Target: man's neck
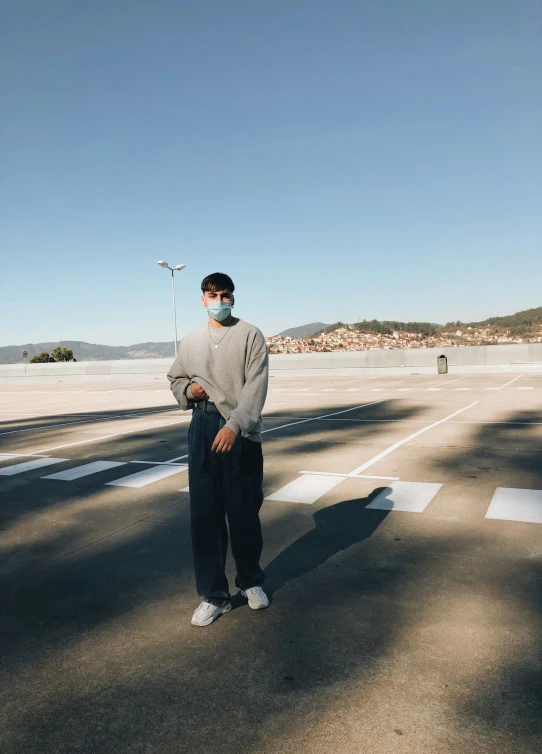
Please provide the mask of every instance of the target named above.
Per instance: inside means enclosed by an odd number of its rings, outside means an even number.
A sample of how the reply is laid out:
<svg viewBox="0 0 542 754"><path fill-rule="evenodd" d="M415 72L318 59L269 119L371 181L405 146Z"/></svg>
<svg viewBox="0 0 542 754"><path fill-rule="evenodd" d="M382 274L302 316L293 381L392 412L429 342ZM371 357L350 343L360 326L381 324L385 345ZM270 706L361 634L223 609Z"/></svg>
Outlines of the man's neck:
<svg viewBox="0 0 542 754"><path fill-rule="evenodd" d="M219 322L213 318L209 314L209 321L208 323L210 327L217 328L221 328L230 326L234 320L234 318L231 314L224 320Z"/></svg>

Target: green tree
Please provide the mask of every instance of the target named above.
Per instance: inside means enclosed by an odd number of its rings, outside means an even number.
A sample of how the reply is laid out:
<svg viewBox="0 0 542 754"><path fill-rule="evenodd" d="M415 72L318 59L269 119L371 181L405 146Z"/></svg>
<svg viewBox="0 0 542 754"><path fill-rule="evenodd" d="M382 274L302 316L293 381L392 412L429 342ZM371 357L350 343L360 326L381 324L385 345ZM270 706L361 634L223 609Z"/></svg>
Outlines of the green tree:
<svg viewBox="0 0 542 754"><path fill-rule="evenodd" d="M55 348L52 355L54 361L63 362L74 361L73 354L73 350L60 347Z"/></svg>
<svg viewBox="0 0 542 754"><path fill-rule="evenodd" d="M50 361L51 359L50 355L46 352L41 352L40 354L33 357L30 361L30 363L46 363Z"/></svg>

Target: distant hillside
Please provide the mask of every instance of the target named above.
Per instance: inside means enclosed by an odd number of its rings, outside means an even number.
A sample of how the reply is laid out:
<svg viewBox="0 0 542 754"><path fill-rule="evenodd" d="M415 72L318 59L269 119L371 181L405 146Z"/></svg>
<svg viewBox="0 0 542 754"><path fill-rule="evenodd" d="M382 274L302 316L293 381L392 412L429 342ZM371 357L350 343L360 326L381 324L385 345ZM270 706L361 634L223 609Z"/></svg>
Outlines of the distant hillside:
<svg viewBox="0 0 542 754"><path fill-rule="evenodd" d="M298 327L291 328L279 333L279 336L298 338L310 337L323 330L328 327L325 323L316 322Z"/></svg>
<svg viewBox="0 0 542 754"><path fill-rule="evenodd" d="M300 337L310 337L313 335L328 334L339 328L347 326L362 332L390 334L394 331L414 333L420 333L428 337L458 327L471 327L476 328L487 327L498 329L509 330L511 335L521 336L534 331L539 331L542 327L542 306L518 312L512 315L493 317L477 322L469 322L457 321L449 322L444 325L427 322L415 322L368 320L348 325L340 321L324 327L318 332L313 333L309 336L296 336Z"/></svg>
<svg viewBox="0 0 542 754"><path fill-rule="evenodd" d="M475 327L488 326L498 328L510 329L511 334L520 335L542 328L542 306L530 309L521 311L512 315L489 318L480 322L465 323L468 326Z"/></svg>
<svg viewBox="0 0 542 754"><path fill-rule="evenodd" d="M18 346L10 346L0 347L0 364L20 363L22 359L22 350L28 350L28 360L44 351L50 353L58 346L72 350L76 361L114 360L135 358L174 358L174 342L154 342L140 343L127 346L111 346L87 343L80 341L55 341L36 344L25 344Z"/></svg>
<svg viewBox="0 0 542 754"><path fill-rule="evenodd" d="M315 322L298 327L291 328L279 333L279 337L308 338L324 333L328 334L342 327L349 327L362 333L373 333L383 335L390 335L395 331L410 333L420 333L425 337L433 337L457 328L489 328L492 333L507 331L510 336L522 337L533 333L539 333L542 328L542 306L518 312L512 315L492 317L479 322L450 322L444 325L427 322L414 322L367 320L350 325L340 322L330 325L319 322ZM127 346L110 346L77 341L54 341L42 343L0 347L0 364L22 363L22 351L27 350L30 358L44 351L51 353L58 346L72 350L76 360L83 361L158 358L174 358L173 342L152 342L140 343Z"/></svg>
<svg viewBox="0 0 542 754"><path fill-rule="evenodd" d="M339 328L347 326L359 331L368 333L389 334L395 331L400 331L414 333L421 333L425 336L435 335L440 330L441 326L435 323L423 322L381 321L377 320L365 320L351 325L345 325L345 323L339 322L329 326L317 334L328 334Z"/></svg>

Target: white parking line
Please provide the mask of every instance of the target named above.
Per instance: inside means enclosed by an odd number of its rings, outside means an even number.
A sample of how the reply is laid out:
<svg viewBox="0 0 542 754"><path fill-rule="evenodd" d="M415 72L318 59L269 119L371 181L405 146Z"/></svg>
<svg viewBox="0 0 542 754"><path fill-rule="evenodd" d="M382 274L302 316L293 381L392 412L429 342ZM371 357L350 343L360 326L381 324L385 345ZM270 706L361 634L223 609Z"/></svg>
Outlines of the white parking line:
<svg viewBox="0 0 542 754"><path fill-rule="evenodd" d="M523 375L519 375L503 385L501 389L505 388L506 387L514 382L519 379L523 377Z"/></svg>
<svg viewBox="0 0 542 754"><path fill-rule="evenodd" d="M174 407L125 415L113 415L85 420L55 424L50 424L42 426L8 431L6 432L0 432L0 435L7 435L17 433L53 429L59 427L69 426L82 424L121 419L127 419L142 416L151 415L159 413L167 413L177 409Z"/></svg>
<svg viewBox="0 0 542 754"><path fill-rule="evenodd" d="M384 402L385 401L375 401L370 403L358 405L344 410L325 415L297 421L265 430L263 430L262 434L280 430L288 427L319 420L356 410L361 409Z"/></svg>
<svg viewBox="0 0 542 754"><path fill-rule="evenodd" d="M68 459L60 458L40 458L35 460L11 465L0 469L0 475L5 476L11 476L42 467L66 461Z"/></svg>
<svg viewBox="0 0 542 754"><path fill-rule="evenodd" d="M472 375L466 375L464 376L459 378L455 378L451 380L448 380L444 382L434 383L436 384L425 389L429 390L438 390L442 389L442 386L466 379Z"/></svg>
<svg viewBox="0 0 542 754"><path fill-rule="evenodd" d="M509 381L503 385L499 387L485 387L484 390L489 391L499 391L505 388L519 379L523 377L523 375L518 375L518 376Z"/></svg>
<svg viewBox="0 0 542 754"><path fill-rule="evenodd" d="M431 483L405 482L397 481L392 483L387 487L373 500L366 507L367 509L388 510L394 510L410 512L422 513L443 485L439 483Z"/></svg>
<svg viewBox="0 0 542 754"><path fill-rule="evenodd" d="M107 483L106 486L118 486L136 488L140 488L160 480L187 470L189 466L169 466L159 465L136 473Z"/></svg>
<svg viewBox="0 0 542 754"><path fill-rule="evenodd" d="M99 437L62 445L40 450L35 452L34 455L51 451L99 441L113 437L147 431L151 429L166 427L180 423L185 423L191 419L181 419L176 421L142 427L138 429L126 430L126 431L114 433Z"/></svg>
<svg viewBox="0 0 542 754"><path fill-rule="evenodd" d="M479 401L475 402L423 428L394 444L348 474L340 476L334 473L328 475L324 472L300 472L302 476L273 493L266 500L311 504L317 500L347 478L354 478L362 476L362 472L387 456L398 448L426 432L453 418L476 405ZM396 493L395 508L405 510L423 510L432 498L441 485L430 484L423 488L422 494L418 494L421 488L417 489L414 495L412 483L404 483L411 486L400 487ZM384 505L391 506L395 498L391 498ZM412 506L421 506L423 503L423 508ZM327 476L329 481L324 481Z"/></svg>
<svg viewBox="0 0 542 754"><path fill-rule="evenodd" d="M266 500L275 501L308 504L312 504L321 497L343 481L345 480L334 476L314 475L306 475L299 477L276 492L267 497Z"/></svg>
<svg viewBox="0 0 542 754"><path fill-rule="evenodd" d="M303 474L317 475L328 476L333 476L343 478L350 478L354 475L350 474L335 473L312 471L305 470L298 473ZM399 477L391 476L374 475L370 475L358 474L356 478L374 479L385 480L399 480Z"/></svg>
<svg viewBox="0 0 542 754"><path fill-rule="evenodd" d="M542 490L503 488L497 488L495 492L487 512L485 518L490 519L501 519L511 521L519 521L531 523L542 523Z"/></svg>
<svg viewBox="0 0 542 754"><path fill-rule="evenodd" d="M55 473L40 478L43 479L50 479L66 481L71 481L106 470L125 465L127 465L123 462L101 461L97 461L77 466L64 471Z"/></svg>
<svg viewBox="0 0 542 754"><path fill-rule="evenodd" d="M165 462L166 463L173 463L180 460L187 458L188 458L188 452L187 454L177 457L176 457Z"/></svg>
<svg viewBox="0 0 542 754"><path fill-rule="evenodd" d="M400 447L426 432L440 425L478 404L480 401L476 401L442 419L435 422L428 426L423 428L394 444L371 459L358 467L351 472L352 475L357 475L384 458Z"/></svg>
<svg viewBox="0 0 542 754"><path fill-rule="evenodd" d="M27 457L26 454L8 453L0 453L0 462L3 461L10 460L14 458L21 457Z"/></svg>

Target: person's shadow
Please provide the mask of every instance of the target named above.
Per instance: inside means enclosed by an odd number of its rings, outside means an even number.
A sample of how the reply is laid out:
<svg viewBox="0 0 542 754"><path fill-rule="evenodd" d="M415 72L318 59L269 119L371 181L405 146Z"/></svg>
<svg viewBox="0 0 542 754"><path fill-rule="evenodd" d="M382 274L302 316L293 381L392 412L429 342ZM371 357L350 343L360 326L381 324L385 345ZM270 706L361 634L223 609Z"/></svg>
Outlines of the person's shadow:
<svg viewBox="0 0 542 754"><path fill-rule="evenodd" d="M381 487L374 490L369 497L350 499L319 510L313 516L315 527L291 544L269 563L265 569L266 579L265 584L266 592L271 596L279 590L288 582L303 576L317 569L336 554L370 537L386 517L390 510L369 509L365 507L380 494L379 503L387 497L386 492L390 489Z"/></svg>

